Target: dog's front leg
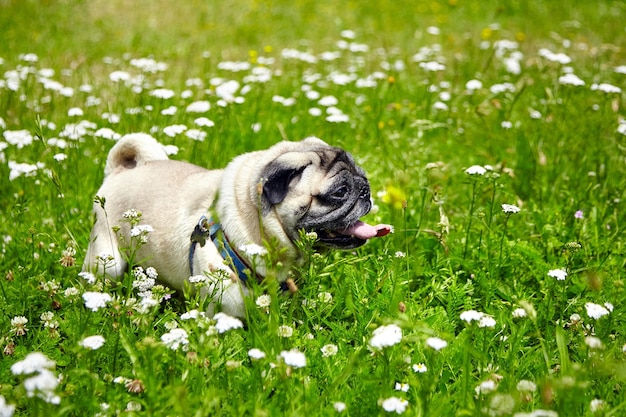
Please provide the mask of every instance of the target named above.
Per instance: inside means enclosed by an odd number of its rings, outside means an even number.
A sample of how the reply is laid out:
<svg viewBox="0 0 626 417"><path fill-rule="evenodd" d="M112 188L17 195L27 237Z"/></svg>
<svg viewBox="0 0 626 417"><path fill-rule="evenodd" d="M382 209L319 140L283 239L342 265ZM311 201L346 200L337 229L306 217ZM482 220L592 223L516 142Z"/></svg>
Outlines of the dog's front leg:
<svg viewBox="0 0 626 417"><path fill-rule="evenodd" d="M196 248L191 264L193 265L193 272L197 275L203 275L206 277L205 284L201 290L201 296L209 298L209 306L206 312L211 316L220 311L234 317L245 318L245 306L244 297L248 295L248 290L244 283L239 280L234 272L226 264L220 253L212 242L207 242L204 246Z"/></svg>
<svg viewBox="0 0 626 417"><path fill-rule="evenodd" d="M246 317L244 297L248 296L248 289L241 281L234 281L229 278L225 278L209 277L206 286L201 289L201 296L209 298L209 305L207 309L207 314L213 316L216 312L221 311L228 315L244 319Z"/></svg>

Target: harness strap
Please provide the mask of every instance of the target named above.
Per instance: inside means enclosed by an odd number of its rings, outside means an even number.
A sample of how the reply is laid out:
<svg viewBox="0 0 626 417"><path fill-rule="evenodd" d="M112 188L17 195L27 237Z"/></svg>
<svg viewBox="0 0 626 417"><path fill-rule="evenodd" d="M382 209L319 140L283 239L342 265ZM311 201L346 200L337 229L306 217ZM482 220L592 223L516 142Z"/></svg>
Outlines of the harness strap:
<svg viewBox="0 0 626 417"><path fill-rule="evenodd" d="M232 247L223 232L219 223L215 222L212 218L208 219L203 215L195 226L190 238L191 242L189 253L189 264L190 276L194 276L193 265L193 259L197 243L202 247L206 244L207 239L210 239L219 251L222 258L231 264L231 265L241 281L246 283L248 279L246 271L253 271L236 252ZM224 237L220 240L220 235Z"/></svg>
<svg viewBox="0 0 626 417"><path fill-rule="evenodd" d="M197 243L203 248L209 238L218 249L222 258L230 264L242 282L246 284L249 278L246 272L252 272L253 270L237 253L232 247L227 237L223 232L220 224L214 221L213 218L208 219L203 215L194 228L190 237L191 243L188 257L190 277L194 275L193 266L193 260ZM286 282L280 282L280 289L287 292L288 286Z"/></svg>

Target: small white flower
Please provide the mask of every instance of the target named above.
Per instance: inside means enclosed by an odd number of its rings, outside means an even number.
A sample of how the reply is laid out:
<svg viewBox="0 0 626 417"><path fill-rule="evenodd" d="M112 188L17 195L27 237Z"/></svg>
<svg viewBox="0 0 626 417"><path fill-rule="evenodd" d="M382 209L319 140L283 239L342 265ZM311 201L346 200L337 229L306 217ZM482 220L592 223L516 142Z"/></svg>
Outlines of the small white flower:
<svg viewBox="0 0 626 417"><path fill-rule="evenodd" d="M436 101L432 106L434 110L444 111L448 111L449 109L448 105L441 101Z"/></svg>
<svg viewBox="0 0 626 417"><path fill-rule="evenodd" d="M96 282L96 278L94 274L90 272L86 271L83 271L79 273L78 276L86 281L87 281L87 283L92 285Z"/></svg>
<svg viewBox="0 0 626 417"><path fill-rule="evenodd" d="M145 271L145 274L151 279L155 279L155 281L158 277L158 273L154 267L147 267Z"/></svg>
<svg viewBox="0 0 626 417"><path fill-rule="evenodd" d="M597 399L593 399L590 403L590 409L593 413L603 410L605 407L605 403L603 400Z"/></svg>
<svg viewBox="0 0 626 417"><path fill-rule="evenodd" d="M475 389L476 395L482 395L490 393L494 391L497 387L496 382L490 379L480 383Z"/></svg>
<svg viewBox="0 0 626 417"><path fill-rule="evenodd" d="M388 412L394 412L398 414L401 414L405 412L408 405L408 401L397 397L391 397L382 401L381 405L384 410Z"/></svg>
<svg viewBox="0 0 626 417"><path fill-rule="evenodd" d="M176 106L169 106L169 107L162 110L161 111L161 115L174 115L177 113L178 109Z"/></svg>
<svg viewBox="0 0 626 417"><path fill-rule="evenodd" d="M263 247L259 245L255 244L244 244L239 247L239 248L242 252L248 256L252 257L255 256L264 256L268 254L267 250Z"/></svg>
<svg viewBox="0 0 626 417"><path fill-rule="evenodd" d="M563 53L555 53L551 51L546 48L541 48L538 55L550 61L559 63L565 65L571 63L572 59L567 55Z"/></svg>
<svg viewBox="0 0 626 417"><path fill-rule="evenodd" d="M369 342L370 346L376 349L380 349L386 347L392 346L399 343L402 339L402 331L400 327L394 324L381 326L373 331L372 337Z"/></svg>
<svg viewBox="0 0 626 417"><path fill-rule="evenodd" d="M255 348L253 348L248 351L248 355L251 359L256 360L260 360L266 357L266 356L265 352L261 351L262 350Z"/></svg>
<svg viewBox="0 0 626 417"><path fill-rule="evenodd" d="M211 107L210 102L206 101L197 101L192 103L191 103L187 106L186 111L186 112L191 113L205 113L209 111Z"/></svg>
<svg viewBox="0 0 626 417"><path fill-rule="evenodd" d="M332 344L328 344L323 346L320 350L322 352L322 356L324 357L328 357L333 356L338 353L338 348L336 345Z"/></svg>
<svg viewBox="0 0 626 417"><path fill-rule="evenodd" d="M281 351L280 356L286 365L291 366L297 368L305 367L307 363L305 354L301 352L300 353L297 349L293 349L289 351Z"/></svg>
<svg viewBox="0 0 626 417"><path fill-rule="evenodd" d="M204 275L196 275L189 277L189 279L188 279L190 283L202 283L206 282L208 278Z"/></svg>
<svg viewBox="0 0 626 417"><path fill-rule="evenodd" d="M470 91L474 91L482 88L483 85L481 81L477 80L474 79L467 82L465 88Z"/></svg>
<svg viewBox="0 0 626 417"><path fill-rule="evenodd" d="M479 312L475 310L469 310L462 312L460 315L460 319L469 323L473 321L479 321L484 315L484 313Z"/></svg>
<svg viewBox="0 0 626 417"><path fill-rule="evenodd" d="M595 83L591 85L591 90L595 91L596 90L609 94L610 93L620 94L622 92L621 88L618 87L611 84L605 83L595 84Z"/></svg>
<svg viewBox="0 0 626 417"><path fill-rule="evenodd" d="M465 173L469 175L484 175L487 171L485 168L479 165L474 165L472 166L471 166L465 170Z"/></svg>
<svg viewBox="0 0 626 417"><path fill-rule="evenodd" d="M191 139L197 141L202 142L206 139L207 133L198 129L190 129L185 132L185 136L186 136Z"/></svg>
<svg viewBox="0 0 626 417"><path fill-rule="evenodd" d="M150 95L157 98L162 99L168 99L173 98L175 94L173 90L163 88L159 88L152 91L151 91Z"/></svg>
<svg viewBox="0 0 626 417"><path fill-rule="evenodd" d="M205 317L205 313L200 311L196 309L193 309L189 311L182 314L181 313L180 319L183 320L197 320L197 319Z"/></svg>
<svg viewBox="0 0 626 417"><path fill-rule="evenodd" d="M517 385L516 388L519 392L535 392L537 388L537 386L534 382L527 380L520 380Z"/></svg>
<svg viewBox="0 0 626 417"><path fill-rule="evenodd" d="M141 217L141 213L137 210L135 209L131 209L126 211L121 215L126 219L131 220L139 219Z"/></svg>
<svg viewBox="0 0 626 417"><path fill-rule="evenodd" d="M437 337L431 337L426 340L427 347L428 346L437 351L438 351L446 347L447 347L448 343L444 340Z"/></svg>
<svg viewBox="0 0 626 417"><path fill-rule="evenodd" d="M494 318L490 316L486 315L485 315L479 320L478 327L483 328L487 327L490 328L494 328L496 324L496 322Z"/></svg>
<svg viewBox="0 0 626 417"><path fill-rule="evenodd" d="M581 316L577 313L573 313L569 318L570 322L569 324L571 325L575 325L579 324L582 320Z"/></svg>
<svg viewBox="0 0 626 417"><path fill-rule="evenodd" d="M318 117L322 115L323 114L322 110L316 107L313 107L308 110L308 112L309 114L314 117Z"/></svg>
<svg viewBox="0 0 626 417"><path fill-rule="evenodd" d="M585 85L585 82L573 73L569 73L562 76L558 79L559 83L564 85L581 86Z"/></svg>
<svg viewBox="0 0 626 417"><path fill-rule="evenodd" d="M586 310L589 317L594 319L598 319L606 315L610 314L609 310L603 306L593 303L589 302L585 304L585 306Z"/></svg>
<svg viewBox="0 0 626 417"><path fill-rule="evenodd" d="M413 364L412 368L414 372L419 373L425 373L427 372L427 368L425 364L424 363L421 363L417 364Z"/></svg>
<svg viewBox="0 0 626 417"><path fill-rule="evenodd" d="M408 391L410 387L408 383L404 383L396 382L395 385L394 389L397 391L408 392Z"/></svg>
<svg viewBox="0 0 626 417"><path fill-rule="evenodd" d="M132 228L130 232L130 236L133 237L141 236L141 235L153 232L155 230L149 225L137 225Z"/></svg>
<svg viewBox="0 0 626 417"><path fill-rule="evenodd" d="M14 413L15 409L15 405L11 404L7 404L4 396L0 395L0 417L12 417Z"/></svg>
<svg viewBox="0 0 626 417"><path fill-rule="evenodd" d="M333 405L334 409L339 413L340 413L346 410L346 404L342 402L334 402Z"/></svg>
<svg viewBox="0 0 626 417"><path fill-rule="evenodd" d="M318 300L323 303L328 303L332 302L333 298L331 293L327 292L319 292L317 298Z"/></svg>
<svg viewBox="0 0 626 417"><path fill-rule="evenodd" d="M598 338L593 336L587 336L585 339L585 344L591 349L601 349L603 348L603 344L601 340L601 339Z"/></svg>
<svg viewBox="0 0 626 417"><path fill-rule="evenodd" d="M215 126L215 123L211 120L205 117L202 117L195 119L194 122L197 126L204 127L211 127Z"/></svg>
<svg viewBox="0 0 626 417"><path fill-rule="evenodd" d="M446 69L445 65L435 61L431 61L427 62L420 62L418 66L426 71L433 72L442 71Z"/></svg>
<svg viewBox="0 0 626 417"><path fill-rule="evenodd" d="M44 370L52 369L56 366L55 362L49 359L43 354L39 352L32 352L27 355L23 360L17 362L11 366L11 372L15 375L28 375L40 372Z"/></svg>
<svg viewBox="0 0 626 417"><path fill-rule="evenodd" d="M547 275L561 281L565 280L567 276L568 275L566 271L562 269L554 269L549 271Z"/></svg>
<svg viewBox="0 0 626 417"><path fill-rule="evenodd" d="M331 123L345 123L349 122L349 116L345 114L341 113L333 113L335 114L331 114L326 117L326 121L330 122Z"/></svg>
<svg viewBox="0 0 626 417"><path fill-rule="evenodd" d="M502 204L501 206L504 213L511 214L515 214L520 212L520 208L518 206L509 204Z"/></svg>
<svg viewBox="0 0 626 417"><path fill-rule="evenodd" d="M243 323L238 318L232 317L224 313L220 312L213 317L216 321L216 325L215 326L217 330L220 334L233 329L243 328Z"/></svg>
<svg viewBox="0 0 626 417"><path fill-rule="evenodd" d="M182 133L188 129L187 126L180 124L175 124L177 125L172 125L164 127L162 131L166 135L170 137L174 137Z"/></svg>
<svg viewBox="0 0 626 417"><path fill-rule="evenodd" d="M278 336L285 338L288 338L292 336L293 334L293 328L287 325L280 325L278 329Z"/></svg>
<svg viewBox="0 0 626 417"><path fill-rule="evenodd" d="M103 346L105 342L105 338L103 336L97 335L93 335L95 336L90 336L83 339L79 342L79 345L84 348L92 350L96 350Z"/></svg>
<svg viewBox="0 0 626 417"><path fill-rule="evenodd" d="M27 318L23 316L16 316L11 319L10 324L11 322L11 328L10 332L15 335L18 336L24 336L28 330L29 329L25 326L28 322Z"/></svg>
<svg viewBox="0 0 626 417"><path fill-rule="evenodd" d="M106 307L106 303L112 301L111 295L107 293L93 292L85 292L83 295L83 299L86 307L95 312L102 308Z"/></svg>
<svg viewBox="0 0 626 417"><path fill-rule="evenodd" d="M161 341L169 348L173 350L178 350L178 348L182 346L184 350L189 343L187 332L183 329L179 328L175 328L161 336Z"/></svg>
<svg viewBox="0 0 626 417"><path fill-rule="evenodd" d="M339 103L338 102L337 98L333 96L323 96L318 102L318 104L325 107L335 106Z"/></svg>
<svg viewBox="0 0 626 417"><path fill-rule="evenodd" d="M256 303L257 307L264 309L268 309L270 307L271 303L271 296L268 294L263 294L258 297L257 296Z"/></svg>
<svg viewBox="0 0 626 417"><path fill-rule="evenodd" d="M109 74L109 76L110 80L114 82L125 82L130 80L131 79L131 75L127 72L123 71L115 71Z"/></svg>
<svg viewBox="0 0 626 417"><path fill-rule="evenodd" d="M512 317L515 318L523 318L527 316L526 310L520 307L521 308L516 308L512 313Z"/></svg>
<svg viewBox="0 0 626 417"><path fill-rule="evenodd" d="M54 394L54 391L59 383L57 376L51 371L47 369L43 369L37 374L24 380L24 387L26 390L28 397L34 397L35 395L45 401L51 404L60 404L60 397Z"/></svg>
<svg viewBox="0 0 626 417"><path fill-rule="evenodd" d="M85 114L84 113L82 109L77 107L73 107L68 110L68 116L71 117L81 117Z"/></svg>

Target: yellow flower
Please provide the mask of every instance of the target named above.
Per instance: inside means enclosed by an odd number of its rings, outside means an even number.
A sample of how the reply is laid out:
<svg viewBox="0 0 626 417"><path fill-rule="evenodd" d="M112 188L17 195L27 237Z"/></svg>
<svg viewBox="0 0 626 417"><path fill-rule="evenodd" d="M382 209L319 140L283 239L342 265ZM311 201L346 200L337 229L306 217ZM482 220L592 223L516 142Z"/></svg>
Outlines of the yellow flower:
<svg viewBox="0 0 626 417"><path fill-rule="evenodd" d="M386 190L382 192L380 196L383 203L390 205L397 209L401 209L406 208L406 195L404 191L398 188L393 186L389 186Z"/></svg>

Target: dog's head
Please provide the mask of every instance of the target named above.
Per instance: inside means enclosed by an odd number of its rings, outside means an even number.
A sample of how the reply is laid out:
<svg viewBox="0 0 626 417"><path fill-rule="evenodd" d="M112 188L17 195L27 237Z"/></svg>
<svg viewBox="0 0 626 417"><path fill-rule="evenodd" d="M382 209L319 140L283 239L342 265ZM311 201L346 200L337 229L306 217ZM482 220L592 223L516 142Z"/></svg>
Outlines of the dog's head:
<svg viewBox="0 0 626 417"><path fill-rule="evenodd" d="M368 213L372 207L370 186L363 170L357 165L349 153L339 148L330 146L317 138L309 138L299 142L295 142L288 146L263 168L261 175L261 212L264 218L273 213L278 217L285 233L293 240L298 239L300 230L317 233L318 242L326 246L344 249L355 248L362 245L370 238L387 234L391 229L386 225L370 226L359 220Z"/></svg>

